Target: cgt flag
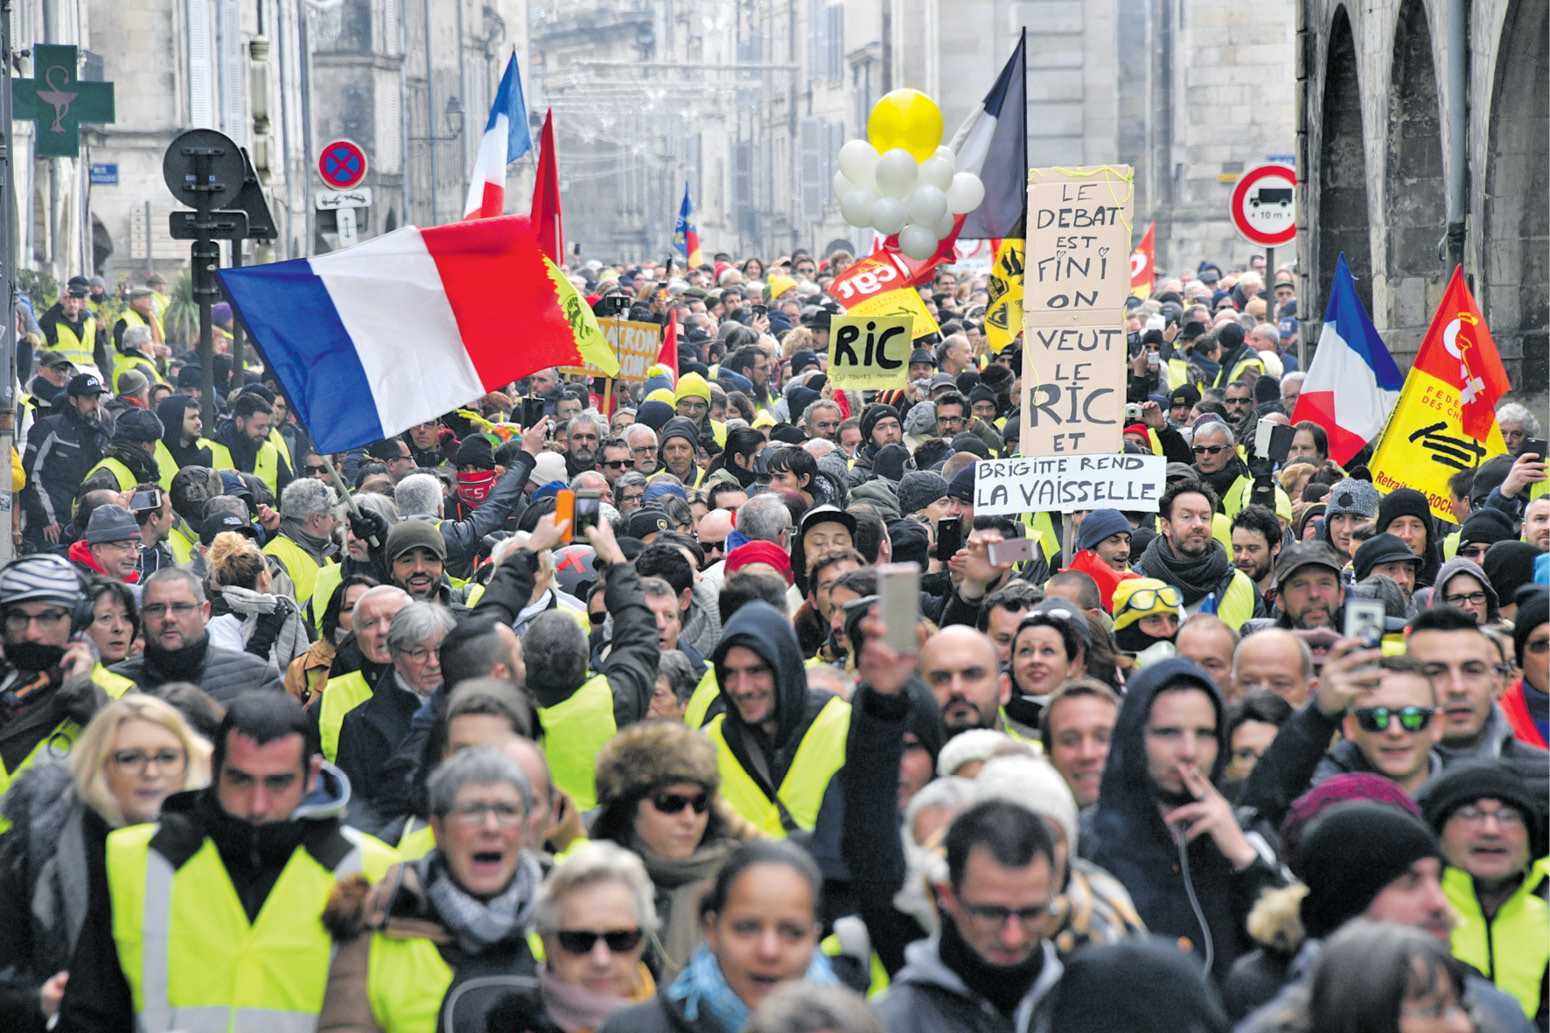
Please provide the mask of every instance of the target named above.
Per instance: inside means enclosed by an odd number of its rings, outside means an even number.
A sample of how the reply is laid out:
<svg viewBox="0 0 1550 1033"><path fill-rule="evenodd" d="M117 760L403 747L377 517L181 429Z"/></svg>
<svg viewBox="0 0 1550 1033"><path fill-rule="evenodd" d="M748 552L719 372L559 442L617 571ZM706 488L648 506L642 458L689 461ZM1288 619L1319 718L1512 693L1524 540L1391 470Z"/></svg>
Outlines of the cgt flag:
<svg viewBox="0 0 1550 1033"><path fill-rule="evenodd" d="M703 260L694 209L690 198L689 185L686 181L684 194L675 226L673 241L675 249L684 257L688 268L693 269L702 264Z"/></svg>
<svg viewBox="0 0 1550 1033"><path fill-rule="evenodd" d="M1153 288L1155 272L1155 222L1150 222L1141 241L1131 255L1131 285L1130 294L1144 299L1149 296Z"/></svg>
<svg viewBox="0 0 1550 1033"><path fill-rule="evenodd" d="M1452 509L1446 480L1461 470L1472 469L1507 450L1496 421L1495 404L1511 388L1497 350L1459 267L1454 273L1421 346L1370 464L1375 484L1386 492L1405 485L1425 492L1434 515L1460 523Z"/></svg>

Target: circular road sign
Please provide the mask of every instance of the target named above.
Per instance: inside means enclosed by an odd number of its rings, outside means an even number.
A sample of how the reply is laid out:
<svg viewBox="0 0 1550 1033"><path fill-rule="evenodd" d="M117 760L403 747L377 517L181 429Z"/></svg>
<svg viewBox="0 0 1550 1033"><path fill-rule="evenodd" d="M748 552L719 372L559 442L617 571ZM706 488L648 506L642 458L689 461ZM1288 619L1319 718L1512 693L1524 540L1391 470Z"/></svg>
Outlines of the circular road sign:
<svg viewBox="0 0 1550 1033"><path fill-rule="evenodd" d="M1291 166L1280 164L1267 164L1250 169L1241 176L1234 188L1230 204L1230 216L1237 231L1247 242L1272 249L1290 243L1295 237L1295 202L1296 172Z"/></svg>
<svg viewBox="0 0 1550 1033"><path fill-rule="evenodd" d="M246 166L238 145L222 133L209 129L191 129L175 138L164 153L163 166L164 179L169 189L180 202L202 211L220 209L235 201L244 184Z"/></svg>
<svg viewBox="0 0 1550 1033"><path fill-rule="evenodd" d="M339 190L352 189L361 183L367 173L367 158L362 148L352 140L342 138L331 141L323 147L319 157L318 170L321 178L328 187Z"/></svg>

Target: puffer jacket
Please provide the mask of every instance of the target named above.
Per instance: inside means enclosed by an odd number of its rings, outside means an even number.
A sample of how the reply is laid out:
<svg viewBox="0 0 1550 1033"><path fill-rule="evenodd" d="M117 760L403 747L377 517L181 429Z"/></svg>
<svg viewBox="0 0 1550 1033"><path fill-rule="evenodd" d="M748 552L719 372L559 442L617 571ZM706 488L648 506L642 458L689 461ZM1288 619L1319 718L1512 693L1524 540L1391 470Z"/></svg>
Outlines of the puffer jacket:
<svg viewBox="0 0 1550 1033"><path fill-rule="evenodd" d="M188 670L174 670L152 658L149 652L115 665L109 670L132 680L142 691L151 691L168 682L191 681L218 703L228 703L244 690L257 689L286 690L277 666L268 660L213 645L207 636L190 649L190 659L198 652L197 661Z"/></svg>

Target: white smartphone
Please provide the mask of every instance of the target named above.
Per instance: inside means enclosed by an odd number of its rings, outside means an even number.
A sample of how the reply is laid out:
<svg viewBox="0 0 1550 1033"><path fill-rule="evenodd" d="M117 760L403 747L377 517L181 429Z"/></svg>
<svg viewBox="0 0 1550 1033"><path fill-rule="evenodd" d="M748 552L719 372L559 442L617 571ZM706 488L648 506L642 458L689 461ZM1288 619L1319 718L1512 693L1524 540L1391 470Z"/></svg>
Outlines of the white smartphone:
<svg viewBox="0 0 1550 1033"><path fill-rule="evenodd" d="M1381 645L1386 623L1386 607L1381 601L1364 599L1354 599L1348 598L1345 605L1344 637L1360 639L1364 648L1377 648Z"/></svg>
<svg viewBox="0 0 1550 1033"><path fill-rule="evenodd" d="M987 550L988 558L993 565L1016 564L1030 561L1033 557L1034 540L1026 537L1018 537L989 543Z"/></svg>
<svg viewBox="0 0 1550 1033"><path fill-rule="evenodd" d="M884 641L892 649L902 652L910 652L916 649L916 629L920 616L919 602L920 568L916 563L884 563L876 568L880 615L886 630Z"/></svg>

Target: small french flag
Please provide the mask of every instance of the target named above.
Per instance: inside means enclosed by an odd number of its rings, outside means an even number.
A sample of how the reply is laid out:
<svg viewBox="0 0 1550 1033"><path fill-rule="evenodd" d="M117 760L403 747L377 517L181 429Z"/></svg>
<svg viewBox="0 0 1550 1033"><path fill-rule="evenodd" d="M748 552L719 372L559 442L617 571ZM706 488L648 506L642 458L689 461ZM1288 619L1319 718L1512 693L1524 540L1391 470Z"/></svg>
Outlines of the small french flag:
<svg viewBox="0 0 1550 1033"><path fill-rule="evenodd" d="M609 372L618 372L617 359L575 291L544 256L525 217L506 216L429 228L405 227L336 253L273 264L220 270L218 275L235 309L321 452L337 453L378 441L452 410L539 369L590 360ZM497 310L523 313L518 326L492 315Z"/></svg>
<svg viewBox="0 0 1550 1033"><path fill-rule="evenodd" d="M475 162L463 215L463 219L495 217L504 214L506 167L533 148L519 73L514 49L498 87Z"/></svg>

